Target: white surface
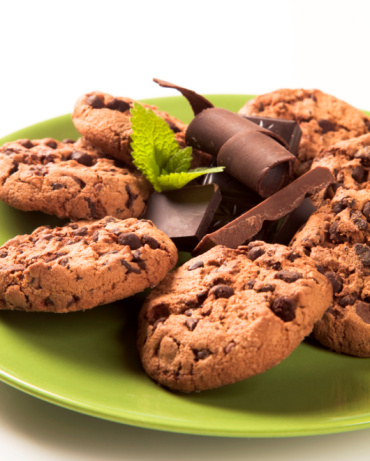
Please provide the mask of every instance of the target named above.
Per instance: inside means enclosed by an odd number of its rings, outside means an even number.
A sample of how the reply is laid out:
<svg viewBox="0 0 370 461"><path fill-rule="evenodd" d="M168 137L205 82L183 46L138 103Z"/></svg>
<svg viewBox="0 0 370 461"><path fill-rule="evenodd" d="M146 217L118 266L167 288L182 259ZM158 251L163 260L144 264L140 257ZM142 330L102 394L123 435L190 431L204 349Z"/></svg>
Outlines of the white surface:
<svg viewBox="0 0 370 461"><path fill-rule="evenodd" d="M70 112L77 97L86 92L96 90L138 98L177 95L175 91L161 88L152 82L153 77L165 79L205 94L220 93L263 93L282 87L319 88L363 109L370 109L369 72L369 36L368 23L370 8L369 0L336 1L312 0L308 2L264 0L260 2L234 0L222 1L119 1L23 1L1 2L0 50L0 137L31 124ZM0 383L0 435L1 459L50 461L69 460L186 460L190 459L235 460L249 459L268 460L369 460L370 429L335 435L289 439L228 439L169 434L126 426L92 418L51 405Z"/></svg>

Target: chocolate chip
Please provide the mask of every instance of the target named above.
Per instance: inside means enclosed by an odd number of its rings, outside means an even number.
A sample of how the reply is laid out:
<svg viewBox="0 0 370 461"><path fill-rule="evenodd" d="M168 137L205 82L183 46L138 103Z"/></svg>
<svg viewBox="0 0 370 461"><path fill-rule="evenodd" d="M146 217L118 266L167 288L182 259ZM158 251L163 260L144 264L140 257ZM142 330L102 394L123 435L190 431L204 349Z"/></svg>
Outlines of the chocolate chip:
<svg viewBox="0 0 370 461"><path fill-rule="evenodd" d="M66 138L62 140L62 143L69 144L74 144L76 141L72 139L68 138Z"/></svg>
<svg viewBox="0 0 370 461"><path fill-rule="evenodd" d="M197 300L199 304L203 304L203 302L207 299L208 295L208 290L206 290L202 292L197 294Z"/></svg>
<svg viewBox="0 0 370 461"><path fill-rule="evenodd" d="M204 262L201 260L197 260L199 261L194 262L189 266L187 270L190 271L203 267L204 267Z"/></svg>
<svg viewBox="0 0 370 461"><path fill-rule="evenodd" d="M293 252L289 254L287 258L290 262L294 262L297 259L301 257L302 256L296 253Z"/></svg>
<svg viewBox="0 0 370 461"><path fill-rule="evenodd" d="M24 147L28 149L32 148L33 146L34 148L34 144L28 139L24 139L26 140L22 140L18 142Z"/></svg>
<svg viewBox="0 0 370 461"><path fill-rule="evenodd" d="M345 296L339 300L338 304L342 307L346 307L348 305L352 305L357 301L358 297L356 294L351 294L346 296Z"/></svg>
<svg viewBox="0 0 370 461"><path fill-rule="evenodd" d="M142 245L146 245L145 244L149 245L150 248L154 250L160 248L160 245L156 239L149 235L144 234L141 238Z"/></svg>
<svg viewBox="0 0 370 461"><path fill-rule="evenodd" d="M359 183L360 183L364 182L367 178L366 177L366 172L363 166L361 165L357 165L353 170L351 175L354 180Z"/></svg>
<svg viewBox="0 0 370 461"><path fill-rule="evenodd" d="M80 187L82 190L85 186L86 188L86 183L81 179L75 176L72 176L72 178Z"/></svg>
<svg viewBox="0 0 370 461"><path fill-rule="evenodd" d="M11 168L8 173L8 176L10 176L16 172L18 171L18 169L19 165L17 161L14 160L13 162L13 166Z"/></svg>
<svg viewBox="0 0 370 461"><path fill-rule="evenodd" d="M357 256L360 260L363 266L366 266L364 267L370 266L370 248L365 244L359 244L359 243L354 245L354 249Z"/></svg>
<svg viewBox="0 0 370 461"><path fill-rule="evenodd" d="M163 303L162 303L155 305L152 309L148 310L147 317L148 323L153 324L160 319L166 319L170 314L170 310L167 304Z"/></svg>
<svg viewBox="0 0 370 461"><path fill-rule="evenodd" d="M123 260L122 258L121 263L127 270L127 274L133 273L137 274L141 273L141 269L137 267L133 266L130 264L124 259Z"/></svg>
<svg viewBox="0 0 370 461"><path fill-rule="evenodd" d="M263 248L259 247L254 247L250 249L248 253L248 258L253 261L257 259L258 257L262 256L265 252Z"/></svg>
<svg viewBox="0 0 370 461"><path fill-rule="evenodd" d="M51 186L52 186L52 190L59 190L63 188L64 186L62 184L58 183L52 183Z"/></svg>
<svg viewBox="0 0 370 461"><path fill-rule="evenodd" d="M95 204L90 198L86 197L84 197L84 200L87 202L89 210L90 210L91 217L94 219L96 219L100 217L100 215Z"/></svg>
<svg viewBox="0 0 370 461"><path fill-rule="evenodd" d="M68 308L72 306L74 304L80 300L80 297L76 295L73 295L71 300L68 303L66 307Z"/></svg>
<svg viewBox="0 0 370 461"><path fill-rule="evenodd" d="M234 293L234 292L233 288L232 288L227 285L223 285L221 284L222 285L217 285L212 288L209 292L210 296L212 294L214 295L216 299L221 298L230 298Z"/></svg>
<svg viewBox="0 0 370 461"><path fill-rule="evenodd" d="M194 349L193 352L195 356L195 360L197 361L199 360L203 360L210 356L213 353L208 349L204 349L198 350Z"/></svg>
<svg viewBox="0 0 370 461"><path fill-rule="evenodd" d="M186 327L187 327L189 331L193 331L197 325L199 321L199 319L197 319L190 317L192 318L189 318L184 322Z"/></svg>
<svg viewBox="0 0 370 461"><path fill-rule="evenodd" d="M355 204L355 200L353 198L349 197L344 197L339 201L333 204L332 209L332 211L336 214L337 214L342 211L346 208L353 208Z"/></svg>
<svg viewBox="0 0 370 461"><path fill-rule="evenodd" d="M254 279L252 279L248 281L245 285L245 289L253 289L254 286L257 281Z"/></svg>
<svg viewBox="0 0 370 461"><path fill-rule="evenodd" d="M341 277L336 273L332 271L328 271L323 274L329 279L330 283L331 282L333 289L333 293L336 294L340 292L342 290L343 286L343 281Z"/></svg>
<svg viewBox="0 0 370 461"><path fill-rule="evenodd" d="M140 251L139 250L135 250L133 253L133 262L134 262L141 268L139 269L145 270L146 268L146 264L145 260L143 260L141 256L142 256Z"/></svg>
<svg viewBox="0 0 370 461"><path fill-rule="evenodd" d="M278 296L273 302L270 307L273 313L280 318L285 322L292 321L295 317L296 304L294 300L290 298L282 296Z"/></svg>
<svg viewBox="0 0 370 461"><path fill-rule="evenodd" d="M301 278L302 278L302 274L298 272L294 271L282 270L276 274L275 278L285 281L287 283L292 283Z"/></svg>
<svg viewBox="0 0 370 461"><path fill-rule="evenodd" d="M352 221L359 230L366 230L368 225L366 220L365 220L363 215L360 211L356 210L351 213L351 219Z"/></svg>
<svg viewBox="0 0 370 461"><path fill-rule="evenodd" d="M260 286L257 288L255 288L256 292L274 292L276 287L270 284L266 284L261 286Z"/></svg>
<svg viewBox="0 0 370 461"><path fill-rule="evenodd" d="M363 207L362 212L365 217L366 217L367 221L369 221L370 223L370 202L366 202Z"/></svg>
<svg viewBox="0 0 370 461"><path fill-rule="evenodd" d="M104 101L102 98L97 95L91 95L87 97L86 102L88 105L95 109L99 109L104 107L105 106Z"/></svg>
<svg viewBox="0 0 370 461"><path fill-rule="evenodd" d="M331 225L329 229L329 236L330 240L334 243L343 243L347 241L348 241L348 237L345 235L341 234L341 232L339 228L340 224L340 222L338 221L334 221Z"/></svg>
<svg viewBox="0 0 370 461"><path fill-rule="evenodd" d="M370 304L368 303L362 302L358 302L355 307L356 314L367 324L370 324Z"/></svg>
<svg viewBox="0 0 370 461"><path fill-rule="evenodd" d="M129 110L130 110L130 104L127 102L117 98L113 98L107 103L106 107L109 109L118 111L123 113Z"/></svg>
<svg viewBox="0 0 370 461"><path fill-rule="evenodd" d="M125 187L128 197L126 201L125 205L128 209L132 208L133 205L138 196L138 194L134 194L131 190L130 186L127 184Z"/></svg>
<svg viewBox="0 0 370 461"><path fill-rule="evenodd" d="M68 265L69 259L68 257L64 257L66 258L61 258L58 263L62 266L65 267Z"/></svg>
<svg viewBox="0 0 370 461"><path fill-rule="evenodd" d="M92 240L95 242L97 242L99 239L99 232L97 231L95 231L92 236Z"/></svg>
<svg viewBox="0 0 370 461"><path fill-rule="evenodd" d="M53 149L56 149L58 145L56 141L52 140L48 140L50 141L46 141L45 144L47 146Z"/></svg>
<svg viewBox="0 0 370 461"><path fill-rule="evenodd" d="M69 158L70 160L74 160L81 164L85 166L92 166L93 164L93 160L91 156L88 153L75 150L75 151L72 152Z"/></svg>
<svg viewBox="0 0 370 461"><path fill-rule="evenodd" d="M87 235L88 229L86 226L82 226L84 227L79 227L75 230L73 234L76 236L83 236Z"/></svg>
<svg viewBox="0 0 370 461"><path fill-rule="evenodd" d="M55 305L53 301L50 297L48 297L44 299L44 305L48 307L51 307Z"/></svg>
<svg viewBox="0 0 370 461"><path fill-rule="evenodd" d="M336 124L328 120L324 119L320 119L318 122L318 123L324 134L331 131L335 131L336 127Z"/></svg>
<svg viewBox="0 0 370 461"><path fill-rule="evenodd" d="M4 258L8 256L8 252L4 251L0 251L0 258Z"/></svg>
<svg viewBox="0 0 370 461"><path fill-rule="evenodd" d="M131 250L136 250L142 246L140 238L134 233L121 233L118 237L118 243L121 245L127 245L129 246Z"/></svg>

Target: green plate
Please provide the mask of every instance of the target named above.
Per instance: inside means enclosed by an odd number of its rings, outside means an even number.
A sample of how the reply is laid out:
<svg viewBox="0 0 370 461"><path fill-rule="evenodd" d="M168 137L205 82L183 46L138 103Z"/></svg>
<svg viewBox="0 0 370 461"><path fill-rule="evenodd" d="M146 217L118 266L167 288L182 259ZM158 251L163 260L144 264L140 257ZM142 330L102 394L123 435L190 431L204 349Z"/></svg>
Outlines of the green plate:
<svg viewBox="0 0 370 461"><path fill-rule="evenodd" d="M332 433L370 427L370 360L338 355L308 342L303 343L282 363L261 375L215 390L192 394L176 394L159 387L144 374L135 348L136 318L143 298L139 295L130 299L84 312L57 315L44 313L0 312L0 379L21 390L52 403L83 413L109 420L141 427L192 434L245 437L280 437ZM20 233L27 233L41 224L58 222L54 218L38 213L22 212L0 204L0 244ZM21 130L2 139L0 143L19 138L56 137L54 138L77 137L69 114ZM191 119L192 113L186 101L180 96L149 101L187 122ZM208 96L218 106L236 110L241 107L248 97L240 95Z"/></svg>

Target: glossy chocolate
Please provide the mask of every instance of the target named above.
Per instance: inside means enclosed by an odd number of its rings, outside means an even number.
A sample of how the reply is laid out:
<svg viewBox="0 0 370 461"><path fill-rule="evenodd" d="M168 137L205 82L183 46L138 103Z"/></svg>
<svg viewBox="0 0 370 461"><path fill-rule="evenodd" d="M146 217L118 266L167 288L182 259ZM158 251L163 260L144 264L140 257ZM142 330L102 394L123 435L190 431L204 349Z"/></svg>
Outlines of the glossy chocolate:
<svg viewBox="0 0 370 461"><path fill-rule="evenodd" d="M204 252L216 245L224 245L231 248L235 248L247 242L260 232L265 221L277 221L286 216L302 204L305 197L316 192L316 191L328 188L330 184L335 183L335 179L329 169L318 167L306 173L273 195L225 226L214 232L206 235L200 242L194 250L193 254L199 254Z"/></svg>
<svg viewBox="0 0 370 461"><path fill-rule="evenodd" d="M207 184L209 185L189 186L181 189L159 193L153 193L150 198L144 217L152 221L157 227L168 235L175 243L179 251L192 251L206 233L214 217L214 215L221 201L221 195L218 186L214 184Z"/></svg>

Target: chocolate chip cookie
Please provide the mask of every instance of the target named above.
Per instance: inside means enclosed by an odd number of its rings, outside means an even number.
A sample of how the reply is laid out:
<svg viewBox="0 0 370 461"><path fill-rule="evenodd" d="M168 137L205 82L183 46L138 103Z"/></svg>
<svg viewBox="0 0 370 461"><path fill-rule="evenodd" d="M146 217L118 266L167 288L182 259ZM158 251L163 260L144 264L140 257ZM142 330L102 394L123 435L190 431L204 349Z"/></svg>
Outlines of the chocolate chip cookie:
<svg viewBox="0 0 370 461"><path fill-rule="evenodd" d="M370 133L349 140L341 141L326 149L317 157L313 160L311 168L322 167L326 167L330 169L334 176L339 186L348 189L358 190L366 188L370 188L369 183L370 161ZM323 201L322 194L316 194L315 202L319 203Z"/></svg>
<svg viewBox="0 0 370 461"><path fill-rule="evenodd" d="M298 176L309 169L312 161L322 150L341 140L357 137L370 132L370 118L362 112L345 102L316 89L311 90L303 89L281 89L257 97L246 103L238 112L243 115L255 115L288 119L297 121L302 131L302 135L298 151L298 161L295 169Z"/></svg>
<svg viewBox="0 0 370 461"><path fill-rule="evenodd" d="M285 246L256 241L235 250L219 245L191 260L169 274L151 293L144 304L139 316L138 348L144 369L150 377L162 385L171 389L185 392L205 390L236 382L263 372L277 364L289 355L311 331L314 323L318 321L332 302L332 287L328 279L315 268L314 262L301 251L295 251Z"/></svg>
<svg viewBox="0 0 370 461"><path fill-rule="evenodd" d="M370 226L370 190L347 190L340 187L331 201L317 210L310 218L302 230L298 232L291 243L293 249L303 249L315 263L317 267L332 283L334 296L332 305L326 312L322 319L317 322L313 330L314 337L323 345L339 353L343 353L360 357L370 357L370 240L369 236Z"/></svg>
<svg viewBox="0 0 370 461"><path fill-rule="evenodd" d="M96 222L81 221L61 227L51 228L43 226L37 229L30 235L17 236L0 247L0 309L62 313L88 309L98 305L112 302L130 296L156 284L161 281L177 261L177 251L172 241L149 221L132 218L125 220L119 220L113 217L107 217Z"/></svg>
<svg viewBox="0 0 370 461"><path fill-rule="evenodd" d="M136 170L124 168L110 159L98 148L93 147L81 139L76 142L66 140L61 142L51 138L38 140L24 139L4 144L0 149L0 199L13 207L27 211L38 211L73 220L98 219L108 215L120 218L139 217L143 212L152 189L150 185L143 175Z"/></svg>

